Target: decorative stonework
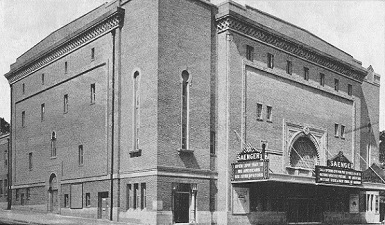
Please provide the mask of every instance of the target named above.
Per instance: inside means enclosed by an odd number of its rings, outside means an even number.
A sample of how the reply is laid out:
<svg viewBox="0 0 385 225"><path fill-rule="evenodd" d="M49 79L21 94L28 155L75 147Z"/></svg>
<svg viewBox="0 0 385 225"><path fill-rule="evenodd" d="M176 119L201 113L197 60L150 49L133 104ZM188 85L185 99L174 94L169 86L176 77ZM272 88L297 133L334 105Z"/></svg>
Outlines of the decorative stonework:
<svg viewBox="0 0 385 225"><path fill-rule="evenodd" d="M115 29L121 25L123 18L118 11L100 23L82 33L59 46L51 51L46 55L41 57L35 61L25 65L16 71L11 72L16 75L10 75L9 82L11 83L36 70L48 64L58 58L62 56L84 44Z"/></svg>
<svg viewBox="0 0 385 225"><path fill-rule="evenodd" d="M286 51L303 58L328 68L339 73L343 74L356 80L361 82L365 79L366 74L351 68L349 66L322 55L311 50L305 47L295 43L273 34L263 29L243 22L237 19L227 16L229 17L222 18L217 21L217 31L218 33L222 32L226 30L233 30L247 35Z"/></svg>

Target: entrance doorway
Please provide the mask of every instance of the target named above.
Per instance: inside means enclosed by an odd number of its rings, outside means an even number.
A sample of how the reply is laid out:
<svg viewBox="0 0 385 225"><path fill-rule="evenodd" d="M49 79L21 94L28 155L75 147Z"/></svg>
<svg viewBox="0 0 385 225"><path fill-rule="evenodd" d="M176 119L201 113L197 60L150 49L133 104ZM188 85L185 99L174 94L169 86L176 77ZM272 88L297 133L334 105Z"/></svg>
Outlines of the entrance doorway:
<svg viewBox="0 0 385 225"><path fill-rule="evenodd" d="M287 211L287 221L290 223L313 222L321 222L322 220L322 210L317 199L311 198L289 198L287 204L288 204Z"/></svg>
<svg viewBox="0 0 385 225"><path fill-rule="evenodd" d="M97 218L100 219L109 219L109 201L108 192L98 192L98 209Z"/></svg>
<svg viewBox="0 0 385 225"><path fill-rule="evenodd" d="M57 179L55 174L51 174L49 181L49 188L48 192L49 196L49 207L48 207L50 212L57 213L59 212L58 195L58 188Z"/></svg>
<svg viewBox="0 0 385 225"><path fill-rule="evenodd" d="M197 184L175 183L173 185L173 219L174 223L196 223L196 202Z"/></svg>

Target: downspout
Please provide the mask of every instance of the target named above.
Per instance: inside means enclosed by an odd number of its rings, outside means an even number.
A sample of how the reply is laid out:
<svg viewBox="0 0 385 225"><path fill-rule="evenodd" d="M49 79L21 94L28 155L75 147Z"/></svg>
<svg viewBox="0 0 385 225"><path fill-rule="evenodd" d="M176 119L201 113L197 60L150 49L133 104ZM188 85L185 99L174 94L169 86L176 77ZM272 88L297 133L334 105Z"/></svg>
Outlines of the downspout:
<svg viewBox="0 0 385 225"><path fill-rule="evenodd" d="M115 114L114 110L115 100L115 53L115 30L112 30L112 42L113 46L112 53L112 95L111 112L112 116L111 121L111 158L110 179L110 193L111 191L110 198L110 203L111 201L110 208L110 219L112 222L113 218L113 182L114 162L114 120Z"/></svg>
<svg viewBox="0 0 385 225"><path fill-rule="evenodd" d="M12 140L12 136L13 128L12 130L13 124L12 118L13 116L13 103L12 105L13 99L13 86L11 83L10 87L11 97L11 103L10 101L11 108L10 125L8 142L8 156L7 154L8 160L8 171L7 175L8 181L8 186L7 195L8 193L7 200L7 210L11 210L12 200L12 192L11 188L12 180L12 144L11 146Z"/></svg>

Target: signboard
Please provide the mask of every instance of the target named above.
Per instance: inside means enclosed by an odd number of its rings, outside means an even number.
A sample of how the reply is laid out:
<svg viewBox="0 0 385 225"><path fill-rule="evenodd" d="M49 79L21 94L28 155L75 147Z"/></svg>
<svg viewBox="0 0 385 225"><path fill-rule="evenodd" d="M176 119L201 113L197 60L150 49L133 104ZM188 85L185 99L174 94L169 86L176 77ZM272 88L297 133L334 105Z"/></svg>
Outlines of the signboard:
<svg viewBox="0 0 385 225"><path fill-rule="evenodd" d="M345 157L341 151L340 151L337 156L332 159L327 161L328 166L316 166L316 182L319 183L339 184L346 185L362 185L362 172L354 170L353 164Z"/></svg>
<svg viewBox="0 0 385 225"><path fill-rule="evenodd" d="M236 181L251 180L268 179L269 174L268 171L268 160L254 160L252 161L241 161L236 163L232 163L233 173L233 175L232 180Z"/></svg>
<svg viewBox="0 0 385 225"><path fill-rule="evenodd" d="M242 152L238 153L237 158L238 163L240 161L258 160L262 160L264 157L263 151L259 151L250 145L245 145Z"/></svg>

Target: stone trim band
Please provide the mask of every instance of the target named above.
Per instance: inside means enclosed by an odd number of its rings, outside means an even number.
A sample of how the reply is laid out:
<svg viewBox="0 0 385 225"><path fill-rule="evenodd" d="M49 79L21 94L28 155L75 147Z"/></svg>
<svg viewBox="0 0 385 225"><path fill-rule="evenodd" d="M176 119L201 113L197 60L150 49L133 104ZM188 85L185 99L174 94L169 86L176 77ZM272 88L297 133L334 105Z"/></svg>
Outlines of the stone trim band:
<svg viewBox="0 0 385 225"><path fill-rule="evenodd" d="M217 22L217 32L220 33L226 30L233 30L247 35L274 46L278 48L315 63L347 76L362 83L366 75L363 71L355 70L351 67L343 63L337 61L330 57L326 57L303 46L273 34L263 29L241 21L240 20L230 16L226 16L218 19Z"/></svg>

